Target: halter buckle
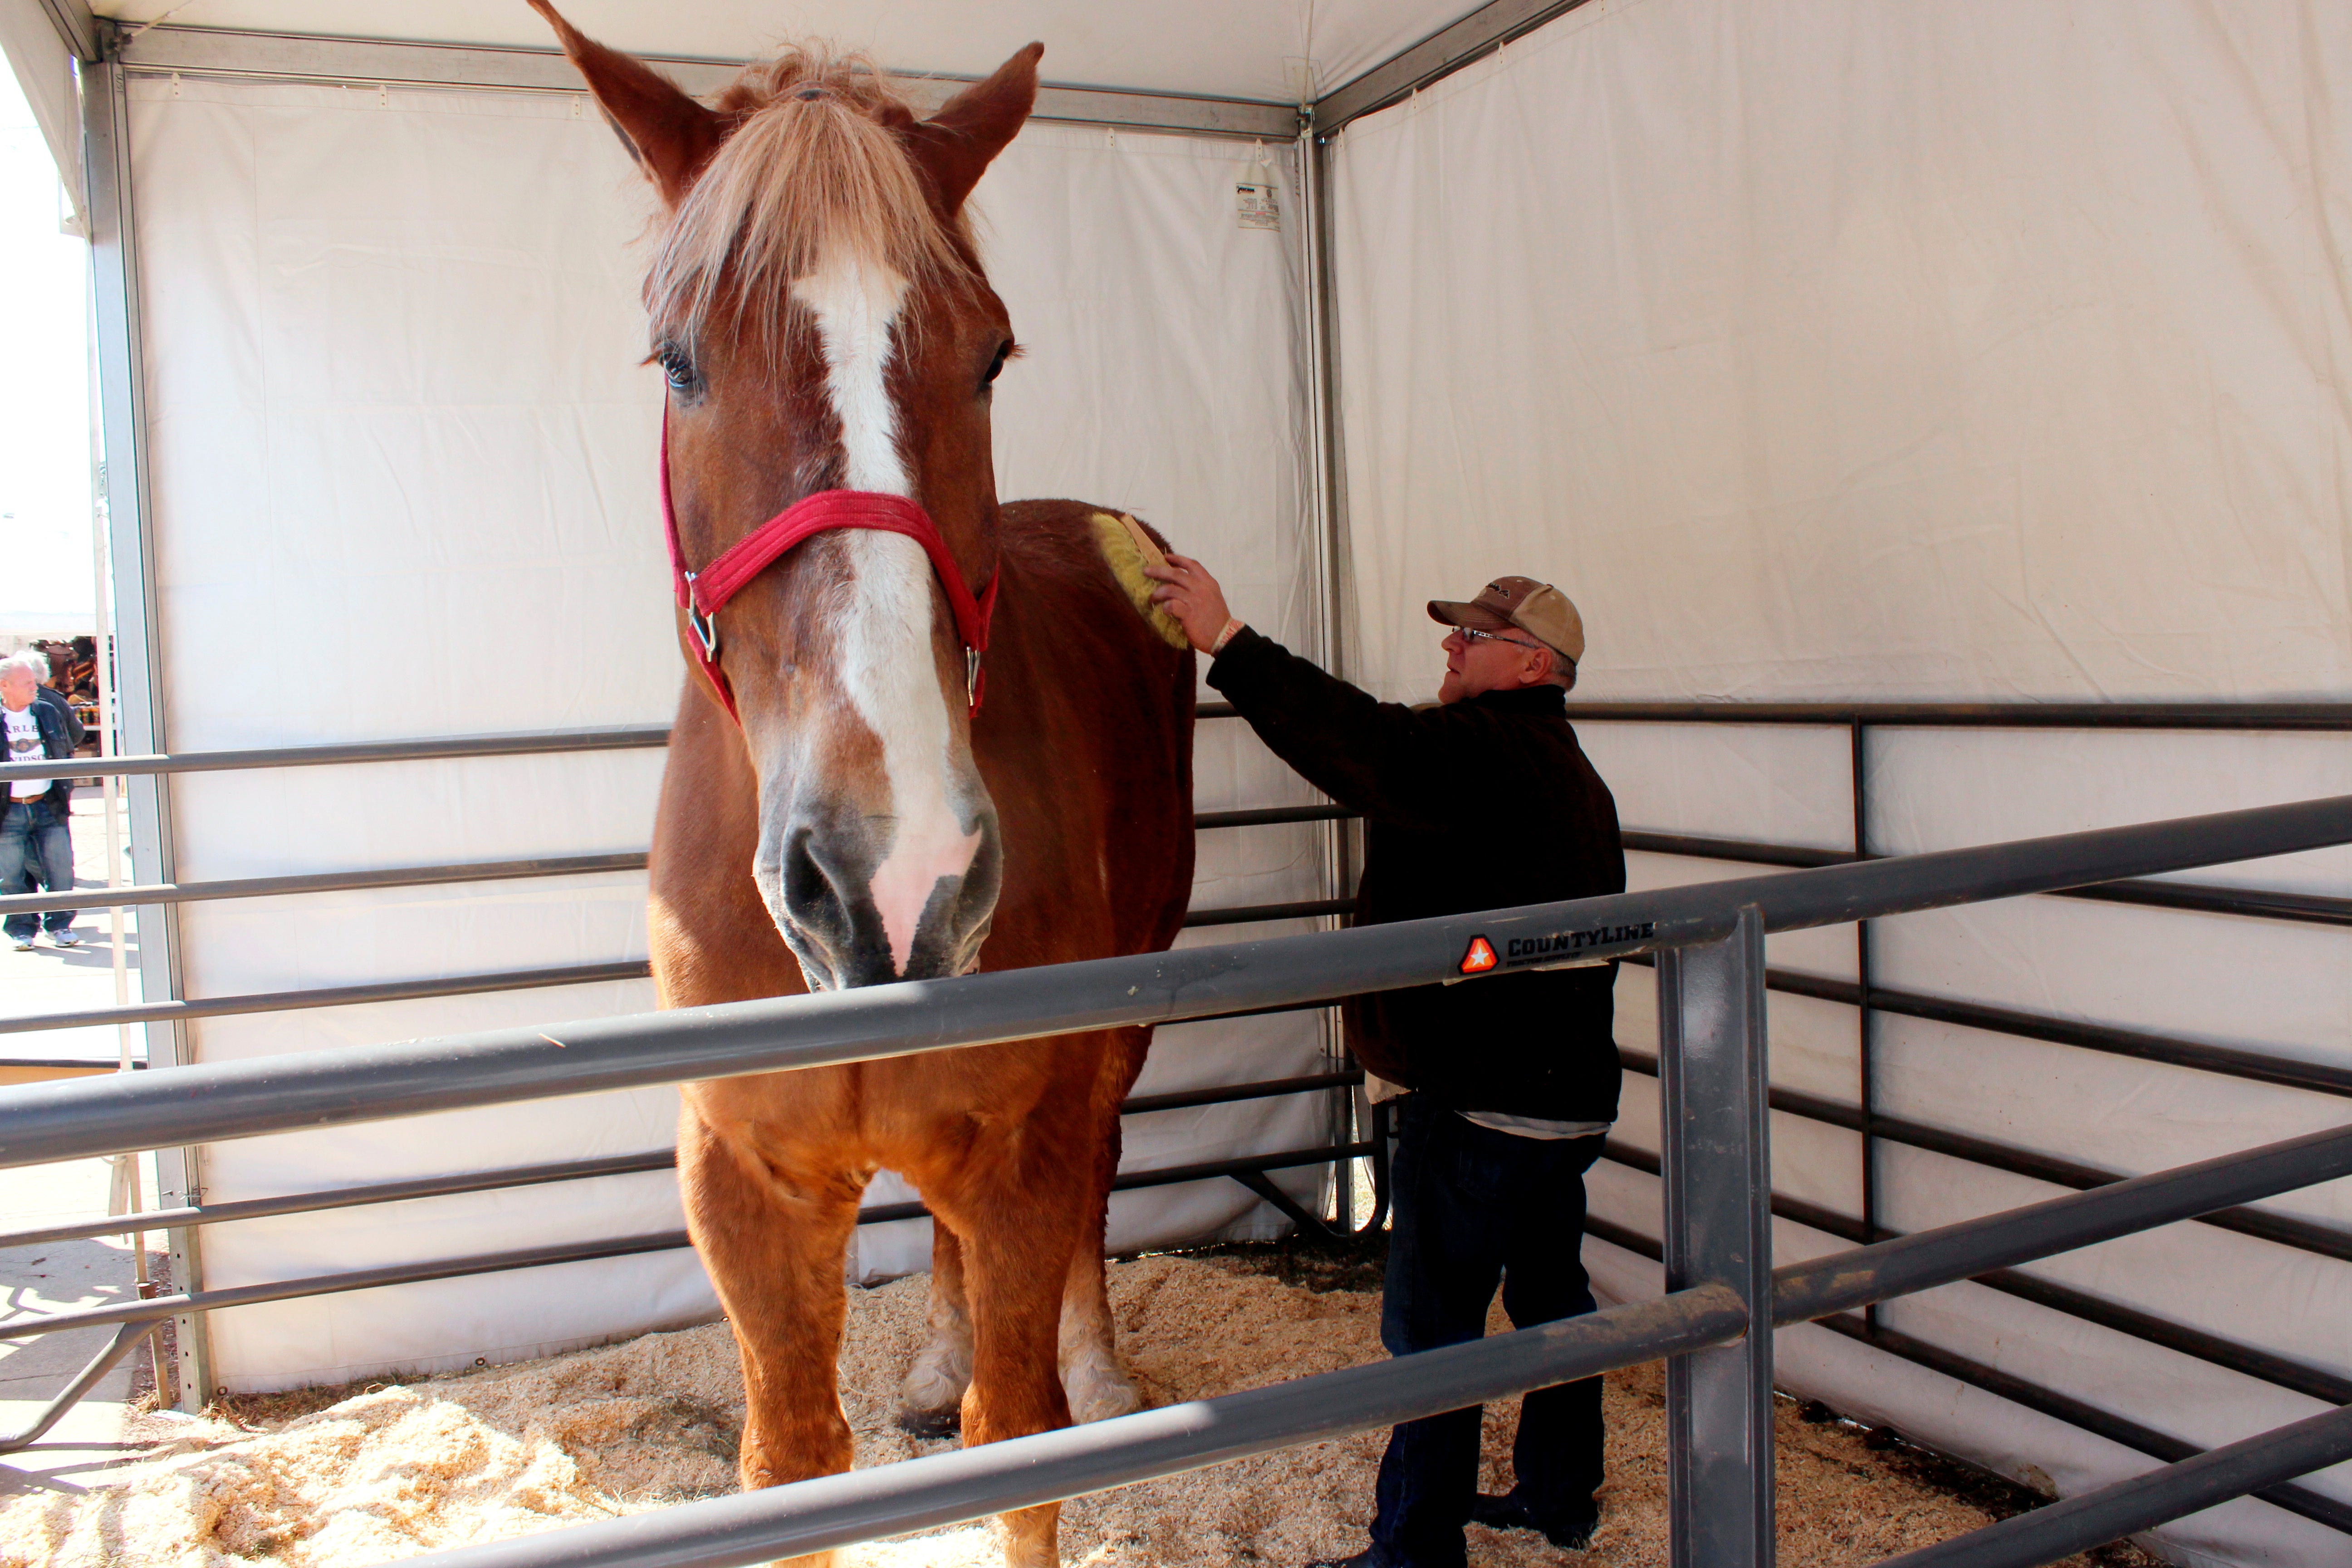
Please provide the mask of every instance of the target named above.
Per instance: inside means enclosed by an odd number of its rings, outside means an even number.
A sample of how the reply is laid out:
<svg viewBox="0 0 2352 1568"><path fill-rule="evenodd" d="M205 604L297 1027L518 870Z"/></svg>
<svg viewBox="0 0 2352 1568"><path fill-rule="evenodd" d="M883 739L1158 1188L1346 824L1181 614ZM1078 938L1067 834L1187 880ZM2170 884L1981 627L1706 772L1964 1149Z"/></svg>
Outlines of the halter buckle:
<svg viewBox="0 0 2352 1568"><path fill-rule="evenodd" d="M980 649L967 647L965 653L967 670L968 709L976 713L979 699L979 690L982 662L982 654Z"/></svg>
<svg viewBox="0 0 2352 1568"><path fill-rule="evenodd" d="M701 647L705 663L715 663L719 644L719 637L714 622L699 612L695 589L697 574L687 573L683 574L687 589L686 615L689 628Z"/></svg>

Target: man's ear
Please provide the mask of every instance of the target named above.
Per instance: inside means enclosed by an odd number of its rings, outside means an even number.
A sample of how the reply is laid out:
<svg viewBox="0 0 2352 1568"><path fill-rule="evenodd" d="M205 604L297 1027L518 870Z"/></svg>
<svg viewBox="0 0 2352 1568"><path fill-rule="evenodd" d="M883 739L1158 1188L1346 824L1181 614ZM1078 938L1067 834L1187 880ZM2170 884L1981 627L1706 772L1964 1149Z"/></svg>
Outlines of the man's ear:
<svg viewBox="0 0 2352 1568"><path fill-rule="evenodd" d="M676 207L724 139L727 128L723 117L701 105L641 61L587 38L563 18L547 0L527 0L555 29L565 54L581 72L607 119L669 206Z"/></svg>
<svg viewBox="0 0 2352 1568"><path fill-rule="evenodd" d="M1020 130L1034 107L1038 87L1037 67L1045 47L1034 41L1013 56L989 78L957 93L932 118L903 128L912 157L927 174L943 216L953 218L987 167Z"/></svg>

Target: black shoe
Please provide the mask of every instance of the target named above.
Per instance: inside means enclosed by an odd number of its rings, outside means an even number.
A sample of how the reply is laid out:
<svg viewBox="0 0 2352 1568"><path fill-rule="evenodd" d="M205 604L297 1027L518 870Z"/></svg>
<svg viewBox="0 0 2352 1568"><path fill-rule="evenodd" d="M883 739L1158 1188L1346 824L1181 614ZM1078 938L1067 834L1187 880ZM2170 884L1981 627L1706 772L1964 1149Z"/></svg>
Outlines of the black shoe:
<svg viewBox="0 0 2352 1568"><path fill-rule="evenodd" d="M1545 1526L1530 1515L1514 1495L1480 1494L1474 1502L1472 1521L1494 1530L1529 1530L1542 1534L1556 1549L1581 1552L1589 1547L1599 1522L1598 1515L1559 1525Z"/></svg>

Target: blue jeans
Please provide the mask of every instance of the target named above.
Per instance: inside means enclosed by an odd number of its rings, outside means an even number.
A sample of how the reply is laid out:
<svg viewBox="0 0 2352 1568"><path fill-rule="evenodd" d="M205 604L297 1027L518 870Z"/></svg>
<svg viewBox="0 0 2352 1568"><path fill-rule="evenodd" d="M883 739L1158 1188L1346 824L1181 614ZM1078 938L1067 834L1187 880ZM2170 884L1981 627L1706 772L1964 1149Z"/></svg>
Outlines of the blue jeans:
<svg viewBox="0 0 2352 1568"><path fill-rule="evenodd" d="M1393 1356L1481 1339L1498 1280L1510 1322L1522 1329L1592 1310L1595 1305L1580 1257L1586 1207L1583 1175L1599 1156L1604 1139L1538 1140L1491 1131L1412 1094L1402 1099L1391 1175L1392 1220L1384 1285L1381 1339ZM1372 1537L1378 1559L1391 1568L1464 1568L1465 1530L1476 1492L1483 1412L1473 1406L1395 1426L1380 1468ZM1595 1517L1594 1493L1603 1479L1601 1382L1597 1378L1528 1393L1524 1400L1513 1449L1514 1499L1542 1526L1562 1530Z"/></svg>
<svg viewBox="0 0 2352 1568"><path fill-rule="evenodd" d="M68 819L46 800L9 801L0 810L0 891L33 890L31 881L37 879L43 891L67 891L74 887L72 847ZM11 914L4 921L6 935L18 940L33 935L45 923L52 934L70 927L76 912L63 910L40 915L29 913Z"/></svg>

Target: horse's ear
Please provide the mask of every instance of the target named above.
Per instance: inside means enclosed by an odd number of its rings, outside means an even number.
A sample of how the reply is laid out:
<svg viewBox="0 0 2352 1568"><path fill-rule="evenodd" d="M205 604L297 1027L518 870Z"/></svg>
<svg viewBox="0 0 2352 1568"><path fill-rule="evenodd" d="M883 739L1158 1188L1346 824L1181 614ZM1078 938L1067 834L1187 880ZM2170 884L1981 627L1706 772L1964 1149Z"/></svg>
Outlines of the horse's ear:
<svg viewBox="0 0 2352 1568"><path fill-rule="evenodd" d="M725 138L725 118L701 105L641 61L585 37L545 0L527 0L555 29L565 54L581 72L605 115L668 205L676 206Z"/></svg>
<svg viewBox="0 0 2352 1568"><path fill-rule="evenodd" d="M1018 132L1033 109L1038 88L1038 65L1045 47L1034 41L1013 56L989 78L957 93L931 119L915 123L906 129L913 156L928 174L944 215L956 215L987 167Z"/></svg>

